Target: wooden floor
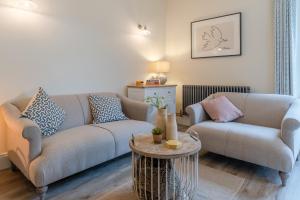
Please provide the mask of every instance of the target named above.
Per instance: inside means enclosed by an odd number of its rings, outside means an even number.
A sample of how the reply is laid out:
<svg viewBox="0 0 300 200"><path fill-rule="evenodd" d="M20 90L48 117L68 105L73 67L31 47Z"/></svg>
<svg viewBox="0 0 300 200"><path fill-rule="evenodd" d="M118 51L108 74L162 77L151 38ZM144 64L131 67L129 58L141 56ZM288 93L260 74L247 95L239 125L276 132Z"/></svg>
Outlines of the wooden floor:
<svg viewBox="0 0 300 200"><path fill-rule="evenodd" d="M286 187L282 188L278 173L274 170L233 159L210 153L208 153L201 156L200 161L204 165L227 172L246 179L235 200L300 200L300 162L297 162L295 167ZM95 167L63 180L49 186L49 190L47 194L47 199L54 200L96 200L104 194L123 183L128 178L128 174L123 171L131 165L131 155L129 154L117 159ZM9 170L0 171L0 200L26 200L37 199L33 185L19 172L13 172ZM186 131L186 126L178 126L180 131Z"/></svg>
<svg viewBox="0 0 300 200"><path fill-rule="evenodd" d="M280 185L280 179L276 171L244 162L228 158L210 153L201 156L200 162L215 169L219 169L224 171L246 179L243 186L237 195L237 199L244 200L252 200L256 199L261 200L300 200L300 162L297 163L293 173L289 180L288 184L284 189ZM82 199L95 200L105 193L118 186L126 179L128 179L128 174L122 172L131 164L131 159L130 155L126 155L126 156L93 168L51 185L46 199L57 200L71 200ZM34 191L34 187L24 178L20 172L13 172L10 170L0 171L0 200L20 200L35 199L36 195Z"/></svg>

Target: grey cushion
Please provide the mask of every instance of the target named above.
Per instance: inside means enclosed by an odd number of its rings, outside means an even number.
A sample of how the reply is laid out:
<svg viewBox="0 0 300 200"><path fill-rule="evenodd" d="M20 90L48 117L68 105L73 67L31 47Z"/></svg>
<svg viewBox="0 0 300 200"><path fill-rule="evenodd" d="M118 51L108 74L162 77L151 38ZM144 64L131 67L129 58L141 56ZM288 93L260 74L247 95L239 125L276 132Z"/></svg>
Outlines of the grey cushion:
<svg viewBox="0 0 300 200"><path fill-rule="evenodd" d="M83 108L82 110L81 104L77 96L75 95L62 95L60 96L55 96L51 98L54 101L61 107L64 109L65 113L65 119L60 128L59 127L59 131L65 130L71 128L72 128L85 125L84 121Z"/></svg>
<svg viewBox="0 0 300 200"><path fill-rule="evenodd" d="M94 126L103 128L104 129L109 130L113 136L115 140L116 148L116 156L117 156L130 152L129 141L133 135L131 134L136 135L148 133L150 134L152 130L154 127L153 125L147 122L132 120L122 120L124 121L119 121L94 125Z"/></svg>
<svg viewBox="0 0 300 200"><path fill-rule="evenodd" d="M93 123L96 124L110 122L115 121L126 120L128 119L122 111L121 100L117 97L110 97L104 96L92 95L89 97L89 101L93 117Z"/></svg>
<svg viewBox="0 0 300 200"><path fill-rule="evenodd" d="M37 123L37 124L40 128L43 135L48 136L52 135L57 132L58 129L63 122L65 113L64 110L53 101L49 98L45 91L41 88L39 88L37 93L32 99L25 110L23 111L22 116L31 120L32 120Z"/></svg>
<svg viewBox="0 0 300 200"><path fill-rule="evenodd" d="M30 163L29 176L34 185L38 187L44 186L71 175L111 159L115 157L115 143L112 134L107 130L87 125L63 131L44 139L42 152L40 156Z"/></svg>
<svg viewBox="0 0 300 200"><path fill-rule="evenodd" d="M126 116L131 119L142 121L146 121L152 123L154 122L156 116L157 108L151 105L147 104L143 102L137 101L124 96L119 95L117 96L121 99L122 105L122 109Z"/></svg>
<svg viewBox="0 0 300 200"><path fill-rule="evenodd" d="M203 149L216 153L242 160L261 165L285 172L289 172L292 168L294 163L294 158L291 149L280 139L280 129L270 128L261 126L238 123L234 122L224 123L218 123L211 121L206 121L195 125L189 128L197 132L202 143Z"/></svg>
<svg viewBox="0 0 300 200"><path fill-rule="evenodd" d="M81 105L82 110L83 112L84 124L86 125L88 124L92 124L93 122L93 118L91 112L89 103L88 99L90 95L88 94L78 94L80 95L76 95L76 96L78 99Z"/></svg>

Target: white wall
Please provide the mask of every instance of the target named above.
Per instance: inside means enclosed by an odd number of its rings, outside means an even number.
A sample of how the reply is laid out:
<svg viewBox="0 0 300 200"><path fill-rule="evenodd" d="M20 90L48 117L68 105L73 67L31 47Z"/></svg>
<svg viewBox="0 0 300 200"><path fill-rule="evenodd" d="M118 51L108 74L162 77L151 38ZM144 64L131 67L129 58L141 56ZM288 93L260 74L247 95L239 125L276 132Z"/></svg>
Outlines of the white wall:
<svg viewBox="0 0 300 200"><path fill-rule="evenodd" d="M204 84L227 85L245 85L250 86L257 92L273 93L274 89L274 73L273 28L273 0L225 0L184 0L167 0L166 43L166 54L172 65L172 70L169 76L171 82L183 84ZM233 57L198 59L191 59L191 42L190 23L193 21L228 14L236 12L242 12L242 56ZM177 101L179 110L181 107L181 87L178 87L178 96Z"/></svg>
<svg viewBox="0 0 300 200"><path fill-rule="evenodd" d="M76 0L42 0L37 2L39 6L39 12L25 12L0 5L0 70L0 104L24 92L30 91L42 85L51 94L65 94L95 91L107 91L124 92L125 86L137 79L145 79L147 62L162 58L166 54L172 65L172 69L169 75L170 83L185 84L250 85L256 92L273 92L274 81L273 28L272 23L273 7L272 0L249 0L245 1L237 0L165 0L134 0L92 0L88 1ZM190 22L195 20L233 13L242 11L243 55L238 57L199 59L191 60L190 55ZM151 36L146 38L137 34L137 23L142 23L148 25L152 32ZM5 151L5 141L3 130L0 129L0 153ZM177 103L179 108L181 103L181 91L179 86Z"/></svg>
<svg viewBox="0 0 300 200"><path fill-rule="evenodd" d="M0 6L0 88L0 104L24 92L30 91L42 85L49 94L66 94L96 91L110 91L124 93L126 85L136 80L145 78L147 63L151 60L157 60L164 56L165 48L165 0L91 0L87 1L79 0L44 0L38 2L38 12L29 12L11 8L4 6ZM138 35L137 27L138 23L146 24L152 31L152 35L146 38ZM3 130L0 130L0 153L5 151L4 137Z"/></svg>

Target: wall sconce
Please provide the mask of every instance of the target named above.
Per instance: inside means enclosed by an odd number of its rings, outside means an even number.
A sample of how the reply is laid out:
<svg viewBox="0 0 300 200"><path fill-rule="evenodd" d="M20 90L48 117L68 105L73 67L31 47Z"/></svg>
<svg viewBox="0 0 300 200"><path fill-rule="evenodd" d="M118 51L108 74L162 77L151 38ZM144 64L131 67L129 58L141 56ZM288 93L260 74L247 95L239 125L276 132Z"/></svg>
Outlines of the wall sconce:
<svg viewBox="0 0 300 200"><path fill-rule="evenodd" d="M23 10L27 10L30 11L34 10L38 8L38 5L32 0L3 0L2 3L3 4L10 7L19 9Z"/></svg>
<svg viewBox="0 0 300 200"><path fill-rule="evenodd" d="M138 24L138 29L140 30L141 34L145 36L149 36L151 33L150 29L149 31L146 25L144 25Z"/></svg>
<svg viewBox="0 0 300 200"><path fill-rule="evenodd" d="M33 10L37 8L38 7L36 3L32 0L17 0L15 4L16 8L27 10Z"/></svg>

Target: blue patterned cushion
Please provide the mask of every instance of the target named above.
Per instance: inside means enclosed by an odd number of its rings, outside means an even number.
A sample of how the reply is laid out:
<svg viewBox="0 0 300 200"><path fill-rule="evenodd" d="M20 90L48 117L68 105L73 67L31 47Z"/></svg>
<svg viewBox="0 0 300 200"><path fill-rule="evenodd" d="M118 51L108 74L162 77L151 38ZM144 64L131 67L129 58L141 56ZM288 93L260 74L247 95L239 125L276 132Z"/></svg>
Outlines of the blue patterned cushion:
<svg viewBox="0 0 300 200"><path fill-rule="evenodd" d="M96 124L110 122L115 121L126 120L128 119L124 114L122 111L121 103L120 99L116 97L113 97L101 96L92 95L89 97L89 101L93 117L93 123Z"/></svg>
<svg viewBox="0 0 300 200"><path fill-rule="evenodd" d="M41 129L41 133L45 136L49 136L55 134L62 123L63 123L65 115L65 111L49 98L45 91L41 88L39 88L38 93L34 96L25 110L23 111L22 116L23 117L27 118L34 121L40 128Z"/></svg>

